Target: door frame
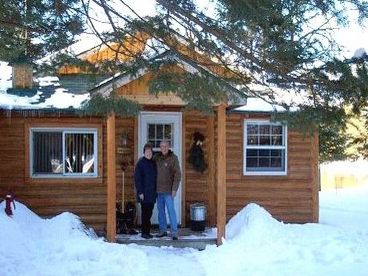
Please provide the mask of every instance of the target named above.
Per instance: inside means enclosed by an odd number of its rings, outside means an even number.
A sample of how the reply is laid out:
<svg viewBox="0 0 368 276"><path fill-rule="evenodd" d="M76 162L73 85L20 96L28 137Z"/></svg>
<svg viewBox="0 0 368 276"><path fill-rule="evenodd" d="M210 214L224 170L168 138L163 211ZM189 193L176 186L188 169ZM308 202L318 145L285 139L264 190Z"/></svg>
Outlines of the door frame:
<svg viewBox="0 0 368 276"><path fill-rule="evenodd" d="M137 161L143 155L142 150L143 152L142 134L142 130L143 118L146 116L152 116L154 121L155 119L159 122L164 122L164 118L172 120L174 119L176 124L179 126L177 130L174 129L174 135L177 136L178 143L177 150L173 152L177 155L179 162L180 167L182 174L182 179L178 189L177 195L176 196L177 204L174 204L177 215L177 219L178 225L182 224L182 215L183 209L182 211L183 206L182 202L183 196L182 194L183 190L182 185L183 187L183 164L182 160L183 148L182 136L183 132L182 125L182 112L165 112L159 111L161 112L151 111L143 111L139 113L138 120L138 139L137 144L138 142ZM140 221L140 216L138 216L138 221ZM161 121L159 119L161 116ZM155 118L158 117L158 120Z"/></svg>

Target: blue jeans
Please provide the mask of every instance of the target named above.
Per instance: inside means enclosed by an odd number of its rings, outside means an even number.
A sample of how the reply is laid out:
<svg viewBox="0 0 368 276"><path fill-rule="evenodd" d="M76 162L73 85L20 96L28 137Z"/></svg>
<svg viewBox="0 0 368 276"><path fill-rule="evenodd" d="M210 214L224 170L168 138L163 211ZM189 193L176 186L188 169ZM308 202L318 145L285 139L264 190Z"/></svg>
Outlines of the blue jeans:
<svg viewBox="0 0 368 276"><path fill-rule="evenodd" d="M171 228L171 232L173 236L177 235L177 220L174 205L174 198L173 198L171 193L158 193L157 200L158 215L159 227L160 232L166 232L167 230L167 221L166 219L165 204L167 209L169 217Z"/></svg>

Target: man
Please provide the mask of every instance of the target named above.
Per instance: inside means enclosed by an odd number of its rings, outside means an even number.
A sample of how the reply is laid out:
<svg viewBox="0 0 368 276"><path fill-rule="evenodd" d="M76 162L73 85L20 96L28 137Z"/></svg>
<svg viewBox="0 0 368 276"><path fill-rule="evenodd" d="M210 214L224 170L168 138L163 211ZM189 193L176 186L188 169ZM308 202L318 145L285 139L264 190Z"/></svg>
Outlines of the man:
<svg viewBox="0 0 368 276"><path fill-rule="evenodd" d="M173 240L177 240L178 238L177 220L175 211L174 206L174 199L176 195L181 179L181 173L178 159L176 155L170 150L170 143L167 141L162 141L160 144L160 148L161 152L157 155L155 159L157 167L157 205L158 211L159 229L160 231L157 237L162 237L167 236L167 225L165 207L166 206L169 216L171 228L171 235Z"/></svg>
<svg viewBox="0 0 368 276"><path fill-rule="evenodd" d="M142 213L141 211L142 231L142 238L149 239L153 237L150 233L152 212L156 198L156 185L157 175L156 164L152 159L153 153L151 144L145 144L143 150L144 156L140 158L135 167L134 177L135 181L135 185L137 193L137 198L141 205Z"/></svg>

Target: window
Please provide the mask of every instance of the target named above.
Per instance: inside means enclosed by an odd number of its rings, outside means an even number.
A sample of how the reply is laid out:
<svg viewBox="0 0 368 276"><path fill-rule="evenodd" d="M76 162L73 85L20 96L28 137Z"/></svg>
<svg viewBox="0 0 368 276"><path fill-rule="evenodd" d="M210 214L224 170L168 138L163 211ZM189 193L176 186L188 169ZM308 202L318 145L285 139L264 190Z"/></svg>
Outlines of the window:
<svg viewBox="0 0 368 276"><path fill-rule="evenodd" d="M79 176L82 177L87 176L92 177L97 176L97 130L93 129L63 129L41 128L32 128L30 131L30 161L31 175L34 177L62 177L66 176L73 177Z"/></svg>
<svg viewBox="0 0 368 276"><path fill-rule="evenodd" d="M160 146L161 141L165 140L169 142L172 148L174 145L173 134L172 129L173 131L173 124L162 124L150 123L146 126L148 127L147 136L147 141L152 145L154 149L158 149Z"/></svg>
<svg viewBox="0 0 368 276"><path fill-rule="evenodd" d="M286 175L287 171L287 127L279 123L271 123L267 121L245 121L244 134L244 175Z"/></svg>

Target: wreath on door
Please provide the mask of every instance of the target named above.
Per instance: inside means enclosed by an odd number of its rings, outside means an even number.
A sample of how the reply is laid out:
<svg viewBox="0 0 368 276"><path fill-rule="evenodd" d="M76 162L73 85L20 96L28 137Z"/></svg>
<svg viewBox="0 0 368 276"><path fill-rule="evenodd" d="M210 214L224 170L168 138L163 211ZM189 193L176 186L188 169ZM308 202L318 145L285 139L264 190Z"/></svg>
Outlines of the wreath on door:
<svg viewBox="0 0 368 276"><path fill-rule="evenodd" d="M207 165L204 159L204 153L202 147L203 143L205 139L203 134L199 132L194 132L193 135L193 141L191 146L188 160L195 170L202 173L206 170L207 166Z"/></svg>

